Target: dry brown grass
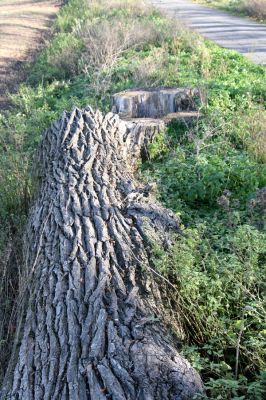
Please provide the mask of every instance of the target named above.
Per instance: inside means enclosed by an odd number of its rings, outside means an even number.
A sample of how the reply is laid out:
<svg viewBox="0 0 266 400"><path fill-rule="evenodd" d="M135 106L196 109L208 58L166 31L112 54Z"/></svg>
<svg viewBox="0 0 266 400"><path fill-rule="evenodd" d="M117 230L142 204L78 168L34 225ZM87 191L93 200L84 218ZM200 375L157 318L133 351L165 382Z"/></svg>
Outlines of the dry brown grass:
<svg viewBox="0 0 266 400"><path fill-rule="evenodd" d="M22 264L21 258L22 250L22 235L13 235L11 226L3 228L0 237L0 248L1 252L0 267L1 274L0 277L0 381L1 383L5 373L5 368L8 363L9 355L10 357L11 348L16 326L16 318L15 316L17 307L17 297L21 283L22 276L20 268Z"/></svg>
<svg viewBox="0 0 266 400"><path fill-rule="evenodd" d="M132 79L136 84L136 86L145 87L159 86L162 82L161 81L161 71L168 67L167 58L167 49L163 47L159 48L155 48L148 57L137 63L132 69Z"/></svg>
<svg viewBox="0 0 266 400"><path fill-rule="evenodd" d="M105 15L110 10L118 9L122 12L125 10L129 10L131 16L132 15L142 15L150 11L152 8L151 4L144 0L92 0L88 0L90 7L98 8L100 7L104 7L104 11Z"/></svg>
<svg viewBox="0 0 266 400"><path fill-rule="evenodd" d="M263 110L259 110L247 115L239 115L239 123L242 127L242 136L241 138L246 148L259 160L266 163L266 112Z"/></svg>
<svg viewBox="0 0 266 400"><path fill-rule="evenodd" d="M242 5L241 8L244 11L250 16L260 19L266 19L266 0L244 0Z"/></svg>
<svg viewBox="0 0 266 400"><path fill-rule="evenodd" d="M97 93L103 93L107 91L112 80L112 76L113 70L126 50L132 49L141 51L146 45L150 46L155 44L160 45L168 38L173 38L178 35L180 28L174 20L164 26L158 26L150 19L153 9L141 1L128 1L111 0L110 2L102 0L96 4L99 10L101 6L105 5L105 13L110 10L116 15L111 18L100 21L88 21L87 26L78 33L85 44L86 49L83 53L82 57L79 61L79 67L81 71L86 73L91 79L91 83L90 88ZM156 83L155 70L159 70L163 63L163 59L160 48L158 58L148 59L144 61L142 66L137 65L132 70L132 75L136 82Z"/></svg>
<svg viewBox="0 0 266 400"><path fill-rule="evenodd" d="M254 114L250 120L250 129L249 131L250 135L250 139L248 145L248 146L253 152L256 156L259 159L264 162L266 162L266 112L258 112Z"/></svg>
<svg viewBox="0 0 266 400"><path fill-rule="evenodd" d="M151 41L157 34L149 24L145 26L135 21L129 22L117 17L111 21L106 20L96 24L91 25L89 24L82 34L86 48L80 61L80 69L91 77L91 84L96 92L103 92L108 90L112 75L112 71L124 52L130 48L142 47L147 41Z"/></svg>
<svg viewBox="0 0 266 400"><path fill-rule="evenodd" d="M140 48L147 42L151 43L160 39L157 31L152 24L147 24L145 25L137 21L123 21L123 19L118 17L110 21L106 20L88 27L82 34L86 47L85 55L84 56L85 68L89 69L93 69L101 67L104 68L110 67L115 64L121 54L126 50L132 47L136 48L136 47Z"/></svg>

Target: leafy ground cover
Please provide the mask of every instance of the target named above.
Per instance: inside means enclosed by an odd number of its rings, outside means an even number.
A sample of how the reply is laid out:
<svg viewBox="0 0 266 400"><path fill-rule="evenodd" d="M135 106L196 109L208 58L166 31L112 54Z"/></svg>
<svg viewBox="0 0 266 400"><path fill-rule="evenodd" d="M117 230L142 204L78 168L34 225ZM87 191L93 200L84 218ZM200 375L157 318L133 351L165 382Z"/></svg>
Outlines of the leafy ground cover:
<svg viewBox="0 0 266 400"><path fill-rule="evenodd" d="M156 196L168 207L172 208L181 218L183 235L175 238L168 249L161 249L154 243L154 268L172 285L167 285L167 300L174 316L182 325L185 333L183 351L202 375L206 384L208 399L262 399L265 394L265 356L266 322L265 318L266 230L265 222L266 200L266 138L265 133L266 73L264 68L253 64L235 52L223 49L187 31L159 12L135 0L107 1L69 0L62 9L55 24L53 40L28 70L28 80L12 98L13 108L0 116L0 169L1 277L0 296L1 308L0 345L7 350L12 336L14 316L9 320L20 283L21 234L36 184L33 177L34 154L42 133L64 109L90 104L105 111L110 109L110 95L122 89L140 86L179 86L198 87L201 93L199 105L202 116L191 124L173 122L150 146L150 158L141 167L141 179L156 182ZM0 362L5 368L6 356Z"/></svg>
<svg viewBox="0 0 266 400"><path fill-rule="evenodd" d="M230 12L231 13L242 16L248 16L253 18L259 21L264 22L266 21L266 4L265 0L194 0L197 2L213 7Z"/></svg>

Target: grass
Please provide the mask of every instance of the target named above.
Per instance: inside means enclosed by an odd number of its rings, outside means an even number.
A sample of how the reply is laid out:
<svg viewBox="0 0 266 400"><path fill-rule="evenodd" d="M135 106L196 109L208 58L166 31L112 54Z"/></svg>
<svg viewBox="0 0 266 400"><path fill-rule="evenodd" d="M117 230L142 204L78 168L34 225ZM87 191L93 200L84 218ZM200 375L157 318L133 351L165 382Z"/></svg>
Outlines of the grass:
<svg viewBox="0 0 266 400"><path fill-rule="evenodd" d="M265 0L194 0L197 2L232 13L236 15L247 16L255 19L261 22L266 22L266 4Z"/></svg>
<svg viewBox="0 0 266 400"><path fill-rule="evenodd" d="M61 10L55 24L53 40L28 70L28 80L12 98L13 108L0 117L0 221L2 229L0 239L2 281L0 289L1 309L0 350L9 348L15 324L10 318L19 286L22 241L21 237L35 185L31 173L34 163L34 154L42 133L64 109L71 109L74 105L82 107L88 104L106 111L110 109L110 96L117 91L138 86L183 86L198 87L201 94L201 118L190 125L174 123L150 146L150 160L142 166L141 178L157 182L156 195L163 203L180 215L183 222L184 237L177 237L167 252L154 244L154 265L177 289L172 291L167 288L167 301L171 303L173 317L181 322L186 333L183 351L203 376L207 389L208 399L262 399L265 380L265 290L266 254L265 199L266 175L265 152L266 142L265 133L266 73L264 68L253 64L235 52L223 49L187 31L175 22L139 1L105 1L69 0ZM6 364L6 355L1 361L2 375Z"/></svg>

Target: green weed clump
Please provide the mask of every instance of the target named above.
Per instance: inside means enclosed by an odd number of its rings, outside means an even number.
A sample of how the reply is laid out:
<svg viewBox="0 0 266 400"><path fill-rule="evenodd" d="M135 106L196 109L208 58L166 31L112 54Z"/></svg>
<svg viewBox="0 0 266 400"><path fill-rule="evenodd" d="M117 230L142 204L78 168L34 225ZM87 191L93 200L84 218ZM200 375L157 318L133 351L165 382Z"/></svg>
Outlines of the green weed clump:
<svg viewBox="0 0 266 400"><path fill-rule="evenodd" d="M266 340L265 280L266 266L266 230L265 221L266 213L265 164L257 160L246 151L237 147L218 127L205 127L206 120L203 116L203 120L185 127L179 123L175 123L150 146L150 160L143 165L143 175L146 181L156 181L158 198L168 207L174 210L183 222L181 236L175 237L169 248L163 250L155 243L153 249L153 259L154 267L171 285L166 285L167 296L172 306L173 316L182 323L186 333L188 344L183 350L194 366L199 369L205 378L208 398L215 399L262 399L265 394Z"/></svg>
<svg viewBox="0 0 266 400"><path fill-rule="evenodd" d="M0 221L2 229L0 236L1 268L2 279L0 288L1 308L0 347L6 349L15 330L14 318L10 318L20 284L20 270L23 227L36 186L31 173L35 151L43 131L66 109L89 104L105 111L110 109L110 96L117 91L140 86L175 86L198 87L201 95L201 118L193 124L174 123L150 146L150 160L143 166L142 178L157 181L157 195L162 202L182 217L184 236L175 238L170 249L161 249L154 245L154 266L177 290L168 291L173 315L182 322L186 335L184 353L201 372L206 384L209 399L262 399L265 365L265 287L264 283L266 236L265 228L266 146L265 130L266 74L264 68L253 64L238 54L221 48L188 31L158 11L136 0L69 0L61 10L55 24L53 38L34 64L28 67L28 79L12 97L13 109L0 115ZM8 356L1 360L1 378Z"/></svg>

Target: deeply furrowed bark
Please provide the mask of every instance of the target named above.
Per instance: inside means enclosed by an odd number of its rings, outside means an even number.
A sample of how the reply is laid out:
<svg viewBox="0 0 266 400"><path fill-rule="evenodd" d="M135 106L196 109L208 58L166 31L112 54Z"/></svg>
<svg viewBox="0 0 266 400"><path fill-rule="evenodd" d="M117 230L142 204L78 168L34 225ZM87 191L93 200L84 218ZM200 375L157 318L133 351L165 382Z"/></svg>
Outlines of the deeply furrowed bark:
<svg viewBox="0 0 266 400"><path fill-rule="evenodd" d="M149 247L152 240L167 241L171 231L178 230L178 223L172 214L154 202L146 190L134 180L131 158L138 157L146 135L138 135L138 143L133 139L134 129L128 130L115 114L104 115L89 108L66 113L45 133L39 153L41 184L39 195L32 209L28 226L26 259L27 283L25 314L18 325L17 344L5 380L2 393L2 399L37 400L43 399L98 400L111 399L115 400L192 399L193 395L202 389L201 379L189 363L178 354L167 337L167 332L159 319L162 308L157 286L149 277Z"/></svg>

